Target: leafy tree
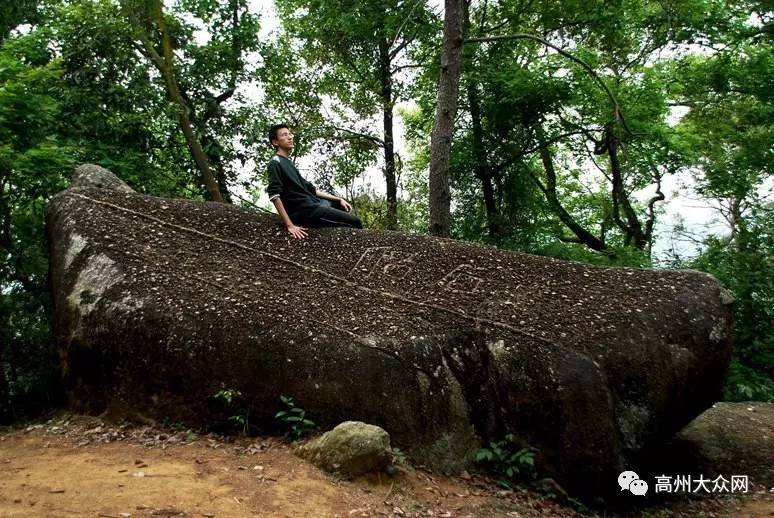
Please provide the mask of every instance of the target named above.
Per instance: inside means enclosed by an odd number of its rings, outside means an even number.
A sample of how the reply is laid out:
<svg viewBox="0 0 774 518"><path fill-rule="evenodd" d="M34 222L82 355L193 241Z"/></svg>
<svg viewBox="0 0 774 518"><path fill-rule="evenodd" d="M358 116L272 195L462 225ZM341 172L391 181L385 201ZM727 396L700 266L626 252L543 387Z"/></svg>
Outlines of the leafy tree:
<svg viewBox="0 0 774 518"><path fill-rule="evenodd" d="M3 16L0 20L0 43L9 36L11 32L22 24L35 23L38 18L38 14L39 0L14 0L16 1L6 2L3 6Z"/></svg>
<svg viewBox="0 0 774 518"><path fill-rule="evenodd" d="M471 181L478 183L490 242L505 242L505 229L516 228L502 212L512 215L529 211L536 215L548 208L560 225L538 223L534 217L521 220L535 222L542 232L550 231L565 243L578 243L611 257L630 256L622 247L640 251L640 262L647 262L660 200L665 198L660 188L662 178L689 166L689 147L668 124L668 80L653 63L659 51L687 40L696 32L692 15L712 2L692 2L689 11L645 0L617 4L567 1L549 5L508 0L475 3L470 7L462 80L462 111L452 150L452 176L457 198ZM457 216L481 214L465 204L455 204ZM522 199L521 211L513 212L501 201ZM650 198L640 202L635 194L649 188L655 191ZM541 204L532 196L535 188L546 198ZM583 196L591 206L576 201ZM520 192L507 192L508 187L519 188Z"/></svg>
<svg viewBox="0 0 774 518"><path fill-rule="evenodd" d="M379 113L382 124L382 137L378 138L358 132L368 142L377 144L383 152L387 205L387 228L395 228L397 224L397 165L394 147L394 105L406 96L407 84L403 71L418 65L410 57L409 49L416 43L431 36L434 26L424 0L376 2L313 0L276 0L286 34L301 41L300 54L311 68L319 68L322 74L317 92L333 96L346 106L338 113L344 117L349 109L360 119L368 119Z"/></svg>
<svg viewBox="0 0 774 518"><path fill-rule="evenodd" d="M711 273L724 283L736 297L735 308L735 346L731 372L726 388L726 397L732 400L760 400L774 402L774 330L771 325L774 320L774 247L774 206L770 205L753 211L743 229L736 234L733 240L713 238L709 239L706 248L699 257L690 263L691 267Z"/></svg>
<svg viewBox="0 0 774 518"><path fill-rule="evenodd" d="M77 163L92 162L108 167L141 192L175 196L190 195L191 178L182 167L176 146L169 144L170 130L166 115L151 108L164 105L163 92L152 82L148 67L138 62L136 53L118 36L128 28L115 17L103 16L112 6L103 2L78 2L70 4L50 4L37 24L24 34L11 35L0 44L0 244L2 251L0 258L0 333L0 414L5 418L33 413L55 400L57 379L54 346L49 323L51 308L46 280L48 257L43 218L44 205L51 195L66 187L69 174Z"/></svg>
<svg viewBox="0 0 774 518"><path fill-rule="evenodd" d="M41 398L39 393L53 378L53 360L48 339L48 296L46 286L47 257L43 232L42 215L46 196L51 190L64 187L61 171L72 166L72 150L49 133L60 115L59 105L51 93L60 83L61 71L56 63L50 62L45 39L34 33L24 36L6 39L0 47L0 297L0 423L14 414L10 401L11 396L33 401Z"/></svg>
<svg viewBox="0 0 774 518"><path fill-rule="evenodd" d="M774 52L770 30L774 13L760 2L740 2L731 8L722 32L714 36L712 43L723 43L701 55L690 55L673 64L669 71L674 80L674 104L688 109L678 128L696 152L696 190L704 199L713 200L720 209L729 229L727 236L706 239L706 248L689 266L711 273L724 282L735 295L736 336L731 375L727 387L727 397L734 399L751 399L774 400L774 330L771 325L774 308L773 250L771 230L774 226L773 206L771 201L772 161L774 157L774 86L771 73L774 62ZM749 12L757 13L758 21L750 22Z"/></svg>
<svg viewBox="0 0 774 518"><path fill-rule="evenodd" d="M58 127L50 129L70 143L76 154L76 163L93 162L108 168L138 191L163 195L177 195L190 189L197 193L197 174L189 167L184 142L165 112L167 105L164 90L154 81L152 68L142 60L130 43L128 25L119 17L115 6L109 3L85 1L61 5L44 25L36 29L48 37L48 46L58 48L57 54L50 56L60 64L62 83L55 93L62 112Z"/></svg>
<svg viewBox="0 0 774 518"><path fill-rule="evenodd" d="M138 51L152 63L163 78L167 93L176 113L180 128L212 201L229 201L227 182L229 175L226 171L229 157L227 139L236 129L225 115L224 103L234 96L239 82L247 77L245 54L257 49L257 19L249 12L246 0L231 0L223 5L202 0L186 0L180 4L182 10L198 18L208 30L209 40L203 44L196 43L193 26L184 22L182 18L166 13L161 0L121 0L122 13L130 22L131 37ZM174 50L182 51L183 56L179 64Z"/></svg>

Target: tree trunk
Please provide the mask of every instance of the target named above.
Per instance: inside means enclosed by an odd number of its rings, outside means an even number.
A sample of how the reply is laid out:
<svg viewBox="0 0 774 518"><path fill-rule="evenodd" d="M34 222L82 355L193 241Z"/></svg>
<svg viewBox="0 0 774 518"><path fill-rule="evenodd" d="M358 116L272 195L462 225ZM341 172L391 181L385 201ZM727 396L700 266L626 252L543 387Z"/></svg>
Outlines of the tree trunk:
<svg viewBox="0 0 774 518"><path fill-rule="evenodd" d="M227 176L225 167L222 159L221 148L216 139L206 133L201 137L202 148L211 150L207 154L208 161L214 173L215 179L217 183L219 191L225 203L233 203L231 196L228 190ZM197 122L192 116L192 124L196 126Z"/></svg>
<svg viewBox="0 0 774 518"><path fill-rule="evenodd" d="M626 233L628 244L639 250L645 250L648 244L640 222L628 198L625 188L619 160L617 155L618 139L613 133L612 129L609 126L605 131L606 147L610 161L612 181L613 215L617 225ZM626 223L620 219L619 208L623 210Z"/></svg>
<svg viewBox="0 0 774 518"><path fill-rule="evenodd" d="M3 263L0 263L0 268L5 268L6 258L11 254L11 249L13 242L11 236L11 223L12 217L9 197L10 193L6 193L6 185L10 186L10 179L11 173L10 168L0 166L2 170L0 173L0 251L3 255L2 259ZM0 275L5 273L3 269L0 269Z"/></svg>
<svg viewBox="0 0 774 518"><path fill-rule="evenodd" d="M225 201L221 195L218 184L213 174L207 157L193 129L188 112L188 105L182 97L175 78L174 71L172 46L171 41L164 19L161 2L159 0L155 5L155 16L161 36L163 57L159 56L148 39L144 39L143 43L148 54L164 78L170 99L178 106L178 119L189 149L202 176L203 181L212 201L221 202Z"/></svg>
<svg viewBox="0 0 774 518"><path fill-rule="evenodd" d="M434 236L449 237L451 224L450 205L451 201L448 176L451 150L451 143L457 106L464 34L463 29L463 11L466 0L445 0L445 11L443 41L436 113L431 138L431 148L429 190L430 232Z"/></svg>
<svg viewBox="0 0 774 518"><path fill-rule="evenodd" d="M477 178L481 181L487 218L488 231L490 238L494 243L499 245L502 237L499 226L499 220L500 216L495 201L494 189L490 167L484 146L483 135L483 130L481 122L480 103L477 84L471 80L467 86L467 94L471 116L473 140L473 153L475 160L474 172Z"/></svg>
<svg viewBox="0 0 774 518"><path fill-rule="evenodd" d="M731 230L729 240L735 244L738 252L743 252L739 238L739 234L747 230L744 227L744 219L742 218L741 207L742 198L738 197L731 197L729 204L729 215L727 219Z"/></svg>
<svg viewBox="0 0 774 518"><path fill-rule="evenodd" d="M218 186L223 202L231 204L234 203L228 190L228 184L225 170L222 164L216 165L216 179Z"/></svg>
<svg viewBox="0 0 774 518"><path fill-rule="evenodd" d="M2 356L3 351L0 348L0 425L9 423L11 419L10 404L10 396L7 381L5 375L5 368ZM7 324L7 322L3 322L3 324Z"/></svg>
<svg viewBox="0 0 774 518"><path fill-rule="evenodd" d="M179 124L184 134L190 151L202 175L203 180L210 196L211 201L222 202L224 201L221 195L219 185L215 179L210 167L209 162L194 132L187 114L187 107L184 105L179 105Z"/></svg>
<svg viewBox="0 0 774 518"><path fill-rule="evenodd" d="M645 239L647 243L647 249L648 257L650 258L652 254L653 230L655 223L656 216L655 207L656 203L665 199L665 196L661 190L661 176L657 170L654 176L656 183L656 191L654 196L648 201L648 214L645 226Z"/></svg>
<svg viewBox="0 0 774 518"><path fill-rule="evenodd" d="M592 234L580 225L569 213L562 205L558 197L556 189L556 173L550 151L545 143L545 139L541 128L538 128L537 133L540 145L539 152L544 167L547 182L545 186L533 176L533 179L546 197L552 210L559 218L573 233L577 237L577 241L596 251L607 251L607 247L603 241Z"/></svg>
<svg viewBox="0 0 774 518"><path fill-rule="evenodd" d="M392 230L397 229L397 191L395 161L393 131L393 104L392 79L390 70L391 62L389 55L389 42L381 39L379 44L380 62L379 76L380 78L383 119L383 134L385 167L384 172L386 185L387 213L386 228Z"/></svg>

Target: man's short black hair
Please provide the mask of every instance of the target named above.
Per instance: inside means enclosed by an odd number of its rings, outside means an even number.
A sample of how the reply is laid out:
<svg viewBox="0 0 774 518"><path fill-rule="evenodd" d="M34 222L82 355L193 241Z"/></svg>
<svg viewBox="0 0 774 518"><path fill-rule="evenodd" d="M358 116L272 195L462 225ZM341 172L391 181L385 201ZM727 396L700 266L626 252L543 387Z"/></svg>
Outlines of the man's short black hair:
<svg viewBox="0 0 774 518"><path fill-rule="evenodd" d="M277 139L279 129L285 128L290 129L286 124L276 124L271 126L268 133L269 144L276 148L273 144L273 140Z"/></svg>

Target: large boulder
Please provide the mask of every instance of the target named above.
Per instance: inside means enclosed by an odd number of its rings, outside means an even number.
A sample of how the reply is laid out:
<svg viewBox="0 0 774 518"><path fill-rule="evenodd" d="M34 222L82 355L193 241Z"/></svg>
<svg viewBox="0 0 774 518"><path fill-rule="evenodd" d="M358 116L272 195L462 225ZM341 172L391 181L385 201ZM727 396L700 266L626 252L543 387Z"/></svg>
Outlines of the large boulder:
<svg viewBox="0 0 774 518"><path fill-rule="evenodd" d="M734 475L747 475L751 484L764 486L768 489L774 490L774 404L759 402L724 402L717 403L703 413L677 434L667 446L664 456L668 456L675 473L700 473L714 479L719 476L729 479Z"/></svg>
<svg viewBox="0 0 774 518"><path fill-rule="evenodd" d="M51 199L47 211L56 335L73 407L98 412L115 403L149 415L208 424L214 416L213 394L224 388L242 391L252 419L272 419L281 395L291 396L319 425L330 426L347 419L364 421L386 428L395 444L421 462L447 471L467 466L481 442L510 434L538 449L538 468L575 492L615 491L618 471L633 468L639 458L719 399L730 356L733 300L713 277L698 272L608 268L527 255L459 241L395 232L343 229L311 229L309 239L295 240L280 226L278 217L226 204L151 197L118 188L101 173L96 182L80 182Z"/></svg>

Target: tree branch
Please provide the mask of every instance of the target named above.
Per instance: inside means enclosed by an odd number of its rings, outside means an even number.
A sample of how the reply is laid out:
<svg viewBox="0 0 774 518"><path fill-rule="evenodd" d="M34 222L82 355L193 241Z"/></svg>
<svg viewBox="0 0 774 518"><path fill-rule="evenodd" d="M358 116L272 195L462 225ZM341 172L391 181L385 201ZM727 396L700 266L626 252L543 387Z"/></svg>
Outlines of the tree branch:
<svg viewBox="0 0 774 518"><path fill-rule="evenodd" d="M422 0L415 0L413 5L408 14L404 19L394 37L391 43L389 44L388 49L390 49L394 46L403 30L410 19L416 7L420 4ZM397 50L394 54L390 51L390 58L394 57L400 50L396 49Z"/></svg>
<svg viewBox="0 0 774 518"><path fill-rule="evenodd" d="M229 88L229 89L220 94L214 98L215 105L216 104L221 104L225 101L232 97L235 92L235 88Z"/></svg>
<svg viewBox="0 0 774 518"><path fill-rule="evenodd" d="M556 187L556 173L551 155L547 145L540 147L540 154L547 180L546 186L542 184L532 170L529 175L546 197L553 210L559 218L573 233L583 244L594 250L602 252L609 252L606 244L588 231L579 224L562 205L558 198ZM538 129L539 133L542 134L542 130Z"/></svg>
<svg viewBox="0 0 774 518"><path fill-rule="evenodd" d="M412 37L404 39L399 45L392 50L388 52L388 56L391 61L398 55L398 53L410 44L413 41L414 37L413 35Z"/></svg>
<svg viewBox="0 0 774 518"><path fill-rule="evenodd" d="M394 74L404 69L413 68L420 68L426 66L423 64L409 64L405 65L402 65L391 69L389 73Z"/></svg>
<svg viewBox="0 0 774 518"><path fill-rule="evenodd" d="M655 205L658 201L662 201L666 198L661 189L661 185L662 175L657 173L655 176L656 182L656 193L648 202L648 218L646 222L645 235L646 240L650 243L652 237L652 233L655 221Z"/></svg>
<svg viewBox="0 0 774 518"><path fill-rule="evenodd" d="M143 46L138 46L134 41L135 46L140 52L151 60L162 75L165 68L164 59L160 56L153 46L148 37L144 32L137 34Z"/></svg>
<svg viewBox="0 0 774 518"><path fill-rule="evenodd" d="M590 74L602 88L610 99L614 107L614 115L616 120L621 122L625 130L631 135L635 135L629 127L622 110L615 96L606 84L591 66L581 59L540 37L530 34L520 33L509 35L504 35L484 37L470 38L465 39L464 43L490 42L505 41L520 39L529 39L540 43L555 50L561 55L578 64Z"/></svg>
<svg viewBox="0 0 774 518"><path fill-rule="evenodd" d="M386 146L383 140L375 136L336 126L321 126L315 129L331 132L342 132L353 136L353 137L373 142L374 143L381 147Z"/></svg>

